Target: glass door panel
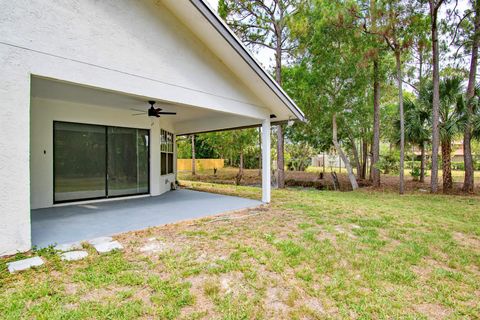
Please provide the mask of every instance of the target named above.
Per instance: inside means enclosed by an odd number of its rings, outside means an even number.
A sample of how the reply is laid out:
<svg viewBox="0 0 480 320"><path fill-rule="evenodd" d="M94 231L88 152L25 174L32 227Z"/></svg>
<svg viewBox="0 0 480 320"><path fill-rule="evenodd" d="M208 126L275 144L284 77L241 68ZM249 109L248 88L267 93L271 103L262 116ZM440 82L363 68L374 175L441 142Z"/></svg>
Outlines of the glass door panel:
<svg viewBox="0 0 480 320"><path fill-rule="evenodd" d="M106 144L105 127L93 125L61 122L54 122L54 201L57 202L106 197Z"/></svg>
<svg viewBox="0 0 480 320"><path fill-rule="evenodd" d="M108 146L107 150L108 184L108 196L132 195L144 193L148 193L148 165L149 161L148 142L148 130L114 127L107 127Z"/></svg>

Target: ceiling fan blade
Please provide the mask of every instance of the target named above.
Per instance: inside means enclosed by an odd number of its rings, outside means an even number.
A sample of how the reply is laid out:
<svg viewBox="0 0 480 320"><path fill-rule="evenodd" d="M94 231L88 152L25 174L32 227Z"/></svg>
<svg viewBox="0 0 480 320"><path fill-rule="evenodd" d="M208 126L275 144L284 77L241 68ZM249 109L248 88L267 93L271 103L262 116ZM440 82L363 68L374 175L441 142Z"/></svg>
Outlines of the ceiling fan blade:
<svg viewBox="0 0 480 320"><path fill-rule="evenodd" d="M138 109L132 108L130 108L130 110L140 112L144 112L145 114L145 110Z"/></svg>
<svg viewBox="0 0 480 320"><path fill-rule="evenodd" d="M158 114L167 115L175 115L178 113L174 112L158 112Z"/></svg>
<svg viewBox="0 0 480 320"><path fill-rule="evenodd" d="M147 113L143 112L141 113L132 114L132 116L144 115Z"/></svg>

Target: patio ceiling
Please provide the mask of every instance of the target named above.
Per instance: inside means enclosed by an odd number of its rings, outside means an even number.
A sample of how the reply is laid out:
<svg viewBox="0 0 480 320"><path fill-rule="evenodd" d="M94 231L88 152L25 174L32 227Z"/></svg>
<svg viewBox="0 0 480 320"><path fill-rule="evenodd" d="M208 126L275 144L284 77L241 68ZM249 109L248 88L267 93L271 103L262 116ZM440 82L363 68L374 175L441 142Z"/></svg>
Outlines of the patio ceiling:
<svg viewBox="0 0 480 320"><path fill-rule="evenodd" d="M158 104L154 105L163 109L163 111L174 112L178 114L171 116L165 116L172 124L179 135L200 132L246 126L259 125L259 120L254 119L236 114L217 111L209 109L164 101L149 97L144 97L100 89L71 83L36 77L33 77L31 84L31 97L34 98L46 99L71 102L88 105L119 109L134 114L139 112L131 109L143 110L147 111L149 106L147 100L156 100Z"/></svg>

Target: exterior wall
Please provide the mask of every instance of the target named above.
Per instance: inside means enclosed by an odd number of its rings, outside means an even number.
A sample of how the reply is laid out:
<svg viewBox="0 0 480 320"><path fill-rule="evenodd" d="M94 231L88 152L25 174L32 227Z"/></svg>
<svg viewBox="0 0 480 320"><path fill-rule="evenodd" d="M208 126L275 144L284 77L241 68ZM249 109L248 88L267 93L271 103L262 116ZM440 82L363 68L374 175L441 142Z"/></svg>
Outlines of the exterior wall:
<svg viewBox="0 0 480 320"><path fill-rule="evenodd" d="M159 1L149 0L89 0L81 1L59 0L46 1L40 0L20 0L16 1L0 0L0 46L10 48L17 56L26 57L26 68L32 74L144 96L222 111L261 118L268 112L257 97L201 42Z"/></svg>
<svg viewBox="0 0 480 320"><path fill-rule="evenodd" d="M62 101L34 98L31 103L30 158L31 163L30 170L30 185L31 205L33 209L53 206L53 121L61 121L138 128L150 130L150 195L158 195L170 190L170 182L175 181L175 174L160 176L160 128L172 132L173 128L166 117L152 120L146 116L132 117L131 111L97 106L93 106Z"/></svg>
<svg viewBox="0 0 480 320"><path fill-rule="evenodd" d="M159 100L170 101L248 117L254 119L266 119L270 113L256 96L201 42L159 1L149 0L85 0L81 1L59 0L46 1L40 0L0 0L0 67L2 74L0 86L0 256L30 249L30 189L35 191L31 201L34 207L48 205L47 198L51 199L50 195L39 196L36 192L52 192L50 186L39 186L48 174L47 159L37 154L37 149L32 150L32 163L36 166L38 162L46 167L46 172L32 173L32 188L30 188L30 147L37 143L30 144L29 124L32 123L32 137L42 136L40 151L50 146L46 134L39 133L35 120L37 116L48 122L32 108L32 118L30 118L30 80L32 75L56 79ZM152 186L152 194L161 193L167 186L161 183L157 186ZM60 108L52 108L52 116L65 117ZM74 120L79 122L86 116L82 113ZM46 132L51 132L51 125L47 124ZM52 183L50 176L45 183ZM109 121L107 117L100 121Z"/></svg>
<svg viewBox="0 0 480 320"><path fill-rule="evenodd" d="M22 57L4 47L0 47L0 70L2 70L2 77L0 77L0 256L30 249L31 243L30 209L29 176L29 126L30 78Z"/></svg>

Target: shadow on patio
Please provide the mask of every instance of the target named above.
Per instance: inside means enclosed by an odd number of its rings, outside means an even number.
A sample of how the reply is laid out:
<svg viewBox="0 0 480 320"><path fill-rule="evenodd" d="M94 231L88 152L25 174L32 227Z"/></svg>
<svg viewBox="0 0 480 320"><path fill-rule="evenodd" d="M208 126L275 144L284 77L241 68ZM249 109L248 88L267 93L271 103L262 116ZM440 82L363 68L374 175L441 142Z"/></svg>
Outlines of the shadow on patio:
<svg viewBox="0 0 480 320"><path fill-rule="evenodd" d="M91 203L92 204L74 204L65 206L31 210L32 228L32 245L42 248L52 244L59 244L90 239L101 236L107 236L124 232L143 229L154 226L192 219L196 219L229 211L255 207L263 203L256 200L189 190L177 190L159 196Z"/></svg>

